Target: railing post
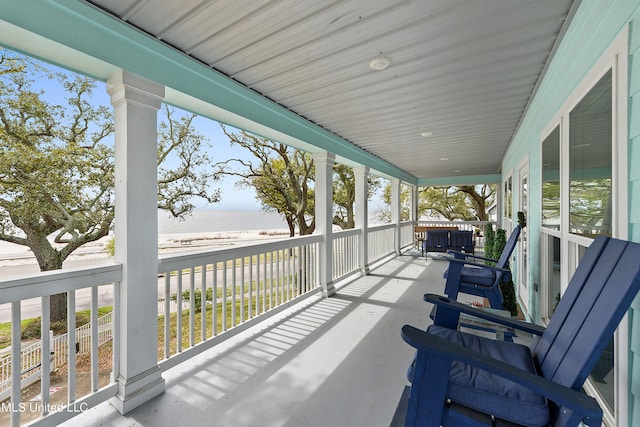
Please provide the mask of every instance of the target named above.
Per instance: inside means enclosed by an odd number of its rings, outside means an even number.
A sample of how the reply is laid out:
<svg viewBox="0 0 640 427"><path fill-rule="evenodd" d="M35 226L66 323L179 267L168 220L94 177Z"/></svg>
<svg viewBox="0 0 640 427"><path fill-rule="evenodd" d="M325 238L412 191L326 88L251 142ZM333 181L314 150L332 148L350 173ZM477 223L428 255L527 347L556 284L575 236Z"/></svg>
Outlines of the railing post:
<svg viewBox="0 0 640 427"><path fill-rule="evenodd" d="M401 202L400 197L401 191L401 184L400 179L391 179L391 222L395 225L394 230L394 249L397 255L401 254L400 253L401 243Z"/></svg>
<svg viewBox="0 0 640 427"><path fill-rule="evenodd" d="M353 168L355 180L355 227L360 229L361 231L358 241L359 268L365 275L369 273L368 246L368 182L369 168L364 166L358 166Z"/></svg>
<svg viewBox="0 0 640 427"><path fill-rule="evenodd" d="M125 71L119 71L107 80L107 87L115 113L115 260L122 264L122 279L119 292L120 326L113 339L119 341L118 372L113 372L119 387L117 394L111 401L120 413L126 413L164 391L165 384L157 363L157 287L158 255L157 232L157 112L164 96L164 87Z"/></svg>
<svg viewBox="0 0 640 427"><path fill-rule="evenodd" d="M332 278L332 252L333 246L332 231L333 187L332 183L333 167L335 160L335 154L327 152L320 152L313 155L316 173L315 188L315 209L316 225L315 232L322 235L323 239L319 246L319 257L318 276L319 282L322 288L323 295L326 297L333 295L335 290Z"/></svg>

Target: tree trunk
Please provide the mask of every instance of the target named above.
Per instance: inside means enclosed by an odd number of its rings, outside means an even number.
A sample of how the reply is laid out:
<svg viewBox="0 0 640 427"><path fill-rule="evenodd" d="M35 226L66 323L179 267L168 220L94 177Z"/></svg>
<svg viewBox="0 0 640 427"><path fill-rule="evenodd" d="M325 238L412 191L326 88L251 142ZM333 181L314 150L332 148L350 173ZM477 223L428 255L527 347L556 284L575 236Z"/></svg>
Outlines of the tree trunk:
<svg viewBox="0 0 640 427"><path fill-rule="evenodd" d="M67 317L67 295L68 294L64 293L59 294L51 295L50 300L50 320L53 322L62 321L66 321Z"/></svg>
<svg viewBox="0 0 640 427"><path fill-rule="evenodd" d="M29 236L30 246L38 262L39 267L41 271L49 271L62 269L63 259L61 253L54 248L44 236ZM50 319L52 322L59 321L65 321L67 318L67 293L51 295L50 302Z"/></svg>

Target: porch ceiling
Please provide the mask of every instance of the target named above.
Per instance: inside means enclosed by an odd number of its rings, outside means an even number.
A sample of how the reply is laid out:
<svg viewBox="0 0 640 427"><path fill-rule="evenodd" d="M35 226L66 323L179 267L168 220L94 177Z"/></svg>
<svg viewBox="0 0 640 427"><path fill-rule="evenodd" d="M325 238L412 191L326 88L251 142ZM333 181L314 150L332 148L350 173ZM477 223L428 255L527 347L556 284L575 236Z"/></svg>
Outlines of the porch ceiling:
<svg viewBox="0 0 640 427"><path fill-rule="evenodd" d="M340 141L345 140L405 172L402 177L415 177L418 184L470 176L483 176L499 172L502 157L519 123L565 21L580 0L353 0L349 1L281 0L236 0L232 1L188 0L177 1L155 0L66 0L59 4L70 9L81 3L95 6L114 18L136 28L204 65L220 72L296 114L326 129ZM377 56L388 57L392 63L385 71L373 71L368 63ZM95 46L104 56L119 54ZM58 32L59 41L71 36Z"/></svg>

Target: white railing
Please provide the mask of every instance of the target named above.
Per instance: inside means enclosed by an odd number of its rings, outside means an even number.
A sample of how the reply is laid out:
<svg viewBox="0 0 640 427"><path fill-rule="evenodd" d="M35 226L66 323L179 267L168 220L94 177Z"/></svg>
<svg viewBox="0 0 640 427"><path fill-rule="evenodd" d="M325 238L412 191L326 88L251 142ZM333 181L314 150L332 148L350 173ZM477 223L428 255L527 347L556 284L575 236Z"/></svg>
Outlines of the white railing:
<svg viewBox="0 0 640 427"><path fill-rule="evenodd" d="M21 349L21 387L24 388L40 380L42 363L42 341L38 341ZM53 337L52 332L49 339L51 343L50 364L51 372L65 365L67 360L68 342L68 333ZM11 374L12 358L10 354L0 360L0 402L10 395L11 388ZM75 329L77 355L91 353L91 322ZM98 347L112 339L112 311L103 316L98 318Z"/></svg>
<svg viewBox="0 0 640 427"><path fill-rule="evenodd" d="M412 221L410 221L401 223L401 238L400 243L401 249L409 245L412 245L414 241L414 225Z"/></svg>
<svg viewBox="0 0 640 427"><path fill-rule="evenodd" d="M160 368L166 369L202 351L217 342L214 338L226 331L236 333L248 326L259 316L287 306L297 298L318 290L317 275L318 246L322 239L320 235L290 238L258 245L233 247L209 252L198 252L176 256L164 257L160 260L158 274L164 276L164 301L170 301L172 294L183 297L188 302L186 310L183 305L176 314L170 313L170 304L164 304L164 311L158 314L163 317L164 325L160 338L159 352Z"/></svg>
<svg viewBox="0 0 640 427"><path fill-rule="evenodd" d="M374 262L386 256L391 254L395 251L394 244L395 229L397 225L393 224L386 224L384 225L375 226L368 229L368 259L370 263Z"/></svg>
<svg viewBox="0 0 640 427"><path fill-rule="evenodd" d="M66 293L68 310L66 350L57 349L47 332L41 334L40 350L31 354L28 359L30 363L40 364L40 396L37 405L27 405L31 416L47 416L39 420L42 424L55 425L73 417L75 412L62 409L71 405L87 409L107 400L117 393L117 385L111 382L103 387L99 387L98 347L100 332L98 317L98 300L99 288L111 287L114 294L118 293L118 285L121 280L122 270L120 265L113 264L104 266L51 271L0 281L0 305L11 303L11 362L9 375L10 379L10 399L3 408L14 408L9 411L9 422L12 427L20 425L21 414L25 412L21 407L22 381L23 376L28 374L23 367L21 343L21 310L23 301L36 298L40 298L41 331L50 331L50 295ZM81 299L88 297L90 301L90 357L89 366L90 390L87 395L77 397L76 339L85 333L83 329L77 335L75 325L76 298ZM66 357L59 362L67 366L66 399L60 396L50 397L52 363L59 363L41 355L50 355L52 351L56 353L65 353ZM117 366L118 346L114 344L112 352L113 361L112 366ZM119 308L117 298L113 298L113 312L118 313ZM113 323L113 331L117 331L117 314ZM56 411L50 412L53 407Z"/></svg>
<svg viewBox="0 0 640 427"><path fill-rule="evenodd" d="M332 269L333 267L332 277L333 281L339 280L359 270L359 243L360 229L353 229L340 231L333 233L333 256Z"/></svg>
<svg viewBox="0 0 640 427"><path fill-rule="evenodd" d="M159 329L158 359L160 368L165 370L240 332L319 290L319 248L324 236L312 235L247 246L238 246L206 252L193 252L161 258L158 263L159 293L164 301L158 301ZM117 378L119 362L119 313L118 298L122 269L120 265L52 271L22 278L0 281L0 305L10 303L12 308L12 342L20 342L21 303L27 299L40 298L43 330L50 330L49 309L50 295L66 292L72 320L76 301L88 293L91 301L91 321L88 326L77 328L70 320L67 327L70 332L64 341L60 338L52 339L44 333L38 350L25 349L28 354L23 360L20 346L11 349L11 363L8 373L11 401L19 405L26 366L39 365L41 389L40 414L47 416L35 421L36 425L52 425L73 417L73 411L47 412L51 405L49 394L51 373L55 366L68 366L65 405L83 405L87 409L115 396L118 386L112 382L100 388L98 384L98 345L113 336L113 369L110 378ZM362 230L347 230L334 233L332 242L333 260L332 280L339 280L359 270L359 241ZM368 228L368 261L373 262L394 253L396 225L390 224ZM76 397L76 341L81 352L88 351L91 355L90 367L91 389L88 395ZM98 321L98 288L109 283L113 293L113 321L109 327L107 319ZM411 223L401 225L401 243L406 245L411 229ZM11 425L20 425L20 411L11 411ZM54 358L42 357L53 352Z"/></svg>

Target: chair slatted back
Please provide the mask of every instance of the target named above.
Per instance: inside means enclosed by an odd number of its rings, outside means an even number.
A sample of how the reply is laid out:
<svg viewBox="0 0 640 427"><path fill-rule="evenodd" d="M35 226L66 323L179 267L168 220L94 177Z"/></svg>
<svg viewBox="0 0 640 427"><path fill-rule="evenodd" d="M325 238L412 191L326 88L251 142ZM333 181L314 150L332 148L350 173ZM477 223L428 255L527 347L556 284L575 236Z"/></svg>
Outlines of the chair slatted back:
<svg viewBox="0 0 640 427"><path fill-rule="evenodd" d="M506 268L506 267L513 252L517 243L521 230L521 226L517 225L513 230L509 238L506 243L504 248L495 266L501 268Z"/></svg>
<svg viewBox="0 0 640 427"><path fill-rule="evenodd" d="M640 244L599 236L586 251L552 317L548 327L533 348L533 356L543 376L553 381L575 389L581 387L593 368L618 325L640 289Z"/></svg>

